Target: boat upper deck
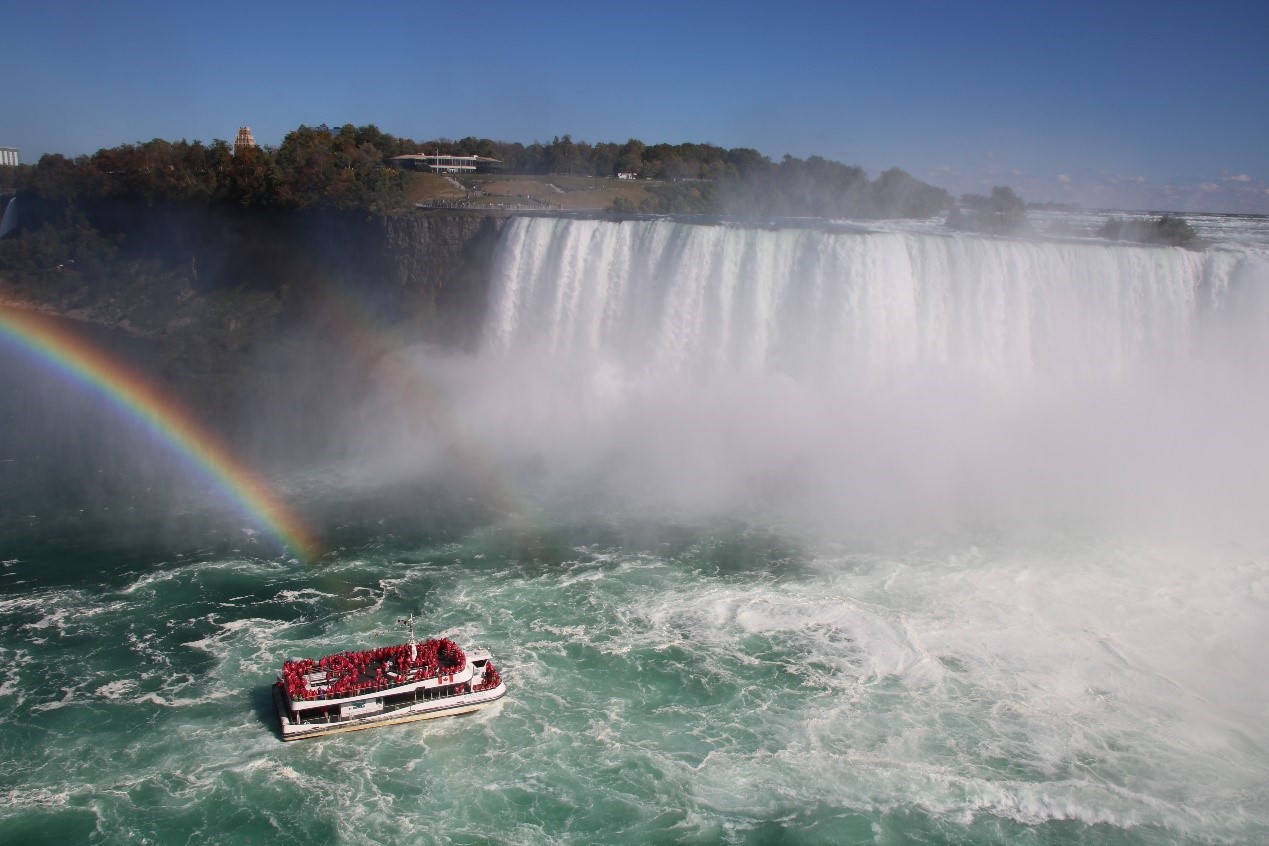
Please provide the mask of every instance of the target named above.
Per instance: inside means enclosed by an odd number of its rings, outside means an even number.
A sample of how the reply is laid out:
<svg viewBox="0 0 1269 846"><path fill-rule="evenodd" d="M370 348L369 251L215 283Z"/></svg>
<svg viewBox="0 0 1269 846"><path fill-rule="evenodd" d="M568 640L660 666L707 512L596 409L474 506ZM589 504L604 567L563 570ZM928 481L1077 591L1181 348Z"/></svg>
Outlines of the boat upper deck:
<svg viewBox="0 0 1269 846"><path fill-rule="evenodd" d="M366 650L337 653L315 660L303 659L285 662L279 683L293 703L349 699L378 691L410 685L435 686L439 684L468 681L473 676L466 655L452 640L443 638ZM485 653L474 657L487 662L489 656Z"/></svg>

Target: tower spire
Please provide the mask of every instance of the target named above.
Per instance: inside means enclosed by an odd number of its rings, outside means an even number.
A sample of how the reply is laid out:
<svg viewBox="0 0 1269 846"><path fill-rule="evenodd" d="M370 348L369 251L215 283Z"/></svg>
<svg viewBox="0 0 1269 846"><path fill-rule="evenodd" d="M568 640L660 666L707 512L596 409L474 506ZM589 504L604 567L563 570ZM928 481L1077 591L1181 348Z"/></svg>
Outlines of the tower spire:
<svg viewBox="0 0 1269 846"><path fill-rule="evenodd" d="M250 127L243 126L238 129L234 144L234 153L236 154L240 149L257 146Z"/></svg>

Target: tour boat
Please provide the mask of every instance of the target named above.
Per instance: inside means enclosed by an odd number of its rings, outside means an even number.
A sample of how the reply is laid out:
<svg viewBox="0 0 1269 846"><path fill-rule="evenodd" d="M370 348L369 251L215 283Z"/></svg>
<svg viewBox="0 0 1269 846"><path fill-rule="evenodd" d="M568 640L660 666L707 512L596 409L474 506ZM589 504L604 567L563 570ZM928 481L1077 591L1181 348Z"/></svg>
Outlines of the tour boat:
<svg viewBox="0 0 1269 846"><path fill-rule="evenodd" d="M361 651L336 653L317 660L305 659L284 662L283 672L273 686L273 696L280 722L282 740L287 741L473 712L491 704L506 695L506 688L486 649L465 652L447 637L416 642L412 617L398 621L409 630L409 643Z"/></svg>

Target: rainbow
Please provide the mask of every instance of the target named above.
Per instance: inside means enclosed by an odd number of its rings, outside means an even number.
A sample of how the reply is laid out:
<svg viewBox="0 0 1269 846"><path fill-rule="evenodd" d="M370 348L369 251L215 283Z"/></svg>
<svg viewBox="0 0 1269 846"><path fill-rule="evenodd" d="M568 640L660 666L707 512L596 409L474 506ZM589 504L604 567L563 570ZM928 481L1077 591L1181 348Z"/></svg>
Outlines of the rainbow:
<svg viewBox="0 0 1269 846"><path fill-rule="evenodd" d="M96 393L167 445L273 535L306 560L314 560L322 548L304 523L282 502L263 479L241 463L212 432L197 422L187 411L136 372L111 357L58 322L33 311L0 303L0 338L77 384Z"/></svg>
<svg viewBox="0 0 1269 846"><path fill-rule="evenodd" d="M472 478L504 513L517 531L532 536L541 536L542 530L530 522L534 508L516 490L488 457L483 448L466 434L419 361L407 353L404 340L389 328L383 326L360 301L328 275L314 270L312 276L318 296L315 301L317 311L352 354L359 355L378 376L394 385L394 394L411 404L411 410L430 426L433 433L463 465Z"/></svg>

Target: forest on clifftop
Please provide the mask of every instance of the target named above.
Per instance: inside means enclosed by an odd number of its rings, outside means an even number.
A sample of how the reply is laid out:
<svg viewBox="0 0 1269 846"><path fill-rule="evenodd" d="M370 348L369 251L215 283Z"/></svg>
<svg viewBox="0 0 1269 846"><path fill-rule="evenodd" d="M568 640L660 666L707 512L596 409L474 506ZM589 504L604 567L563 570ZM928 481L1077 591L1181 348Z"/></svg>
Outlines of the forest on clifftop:
<svg viewBox="0 0 1269 846"><path fill-rule="evenodd" d="M409 173L388 166L391 157L420 152L499 158L507 174L549 174L612 177L631 172L654 183L649 208L618 210L681 213L872 218L929 217L947 209L950 196L894 167L871 181L862 168L813 156L804 160L788 156L777 162L750 148L725 149L711 144L586 143L564 135L546 143L525 144L472 138L419 142L385 133L372 125L357 127L350 124L337 129L302 126L287 134L279 146L233 148L227 141L151 141L117 146L72 159L57 154L45 155L35 165L0 168L0 184L54 203L124 197L153 202L211 203L253 208L305 209L312 208L354 209L379 214L399 213L411 207L405 196Z"/></svg>

